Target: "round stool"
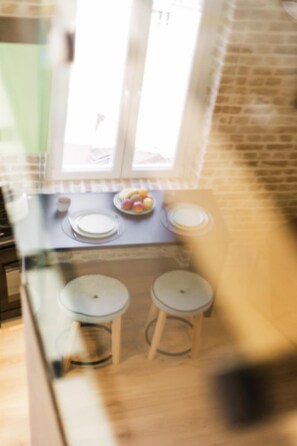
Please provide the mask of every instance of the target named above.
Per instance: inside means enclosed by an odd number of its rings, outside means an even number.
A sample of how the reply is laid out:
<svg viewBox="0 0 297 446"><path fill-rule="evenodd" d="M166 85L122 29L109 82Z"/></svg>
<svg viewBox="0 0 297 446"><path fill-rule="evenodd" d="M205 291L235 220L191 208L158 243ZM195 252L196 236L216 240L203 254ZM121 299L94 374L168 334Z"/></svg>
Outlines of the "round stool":
<svg viewBox="0 0 297 446"><path fill-rule="evenodd" d="M120 359L121 325L121 316L128 308L130 299L128 290L123 283L116 279L102 275L85 275L74 279L67 283L58 296L58 303L63 312L73 321L70 332L69 341L69 348L64 359L64 370L68 371L71 360L71 350L77 330L82 323L87 324L98 324L111 322L112 350L112 360L113 364L118 364Z"/></svg>
<svg viewBox="0 0 297 446"><path fill-rule="evenodd" d="M148 320L157 316L157 320L150 347L148 359L152 360L156 353L161 339L165 324L167 315L179 318L194 316L191 354L192 358L196 357L198 353L199 343L199 339L204 311L210 307L213 301L213 292L209 283L203 278L197 274L189 271L179 270L175 270L163 274L156 279L152 286L151 295L153 301L149 315Z"/></svg>

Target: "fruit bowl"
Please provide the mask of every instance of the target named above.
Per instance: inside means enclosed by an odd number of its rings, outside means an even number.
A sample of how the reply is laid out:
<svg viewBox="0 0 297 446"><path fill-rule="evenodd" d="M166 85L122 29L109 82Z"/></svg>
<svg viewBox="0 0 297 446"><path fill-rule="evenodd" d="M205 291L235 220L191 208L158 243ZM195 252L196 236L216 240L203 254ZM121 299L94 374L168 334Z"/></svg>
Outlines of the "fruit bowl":
<svg viewBox="0 0 297 446"><path fill-rule="evenodd" d="M154 198L150 195L146 189L140 189L124 189L120 192L115 195L113 199L114 204L117 209L124 213L131 215L142 215L147 214L153 211L155 204Z"/></svg>

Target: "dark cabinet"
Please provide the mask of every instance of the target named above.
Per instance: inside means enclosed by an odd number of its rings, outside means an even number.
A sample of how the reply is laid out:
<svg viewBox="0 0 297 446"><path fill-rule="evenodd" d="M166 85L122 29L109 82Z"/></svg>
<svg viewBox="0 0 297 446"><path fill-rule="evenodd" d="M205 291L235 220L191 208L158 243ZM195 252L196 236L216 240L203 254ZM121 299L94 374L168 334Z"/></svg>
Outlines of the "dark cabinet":
<svg viewBox="0 0 297 446"><path fill-rule="evenodd" d="M21 308L19 290L21 278L21 263L17 255L14 244L0 250L0 322L6 319L18 316L21 314Z"/></svg>

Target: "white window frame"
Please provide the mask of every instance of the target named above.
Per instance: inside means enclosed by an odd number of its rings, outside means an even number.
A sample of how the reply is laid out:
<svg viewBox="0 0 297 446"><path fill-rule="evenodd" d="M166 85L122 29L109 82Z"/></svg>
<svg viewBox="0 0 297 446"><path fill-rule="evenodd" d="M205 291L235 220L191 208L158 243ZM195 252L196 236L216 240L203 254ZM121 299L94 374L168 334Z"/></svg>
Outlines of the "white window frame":
<svg viewBox="0 0 297 446"><path fill-rule="evenodd" d="M100 170L94 166L91 170L72 171L62 171L64 139L70 71L68 66L62 65L54 70L53 81L53 92L51 129L49 137L49 150L46 165L46 178L50 180L101 179L114 178L118 179L133 178L181 178L187 175L189 159L193 159L199 146L199 138L203 131L205 115L205 100L210 76L214 50L217 40L225 6L225 0L204 0L200 25L197 37L195 53L181 127L177 151L173 168L152 166L152 169L138 169L132 168L138 109L140 102L140 94L142 83L152 4L152 0L134 0L129 40L126 69L124 79L117 140L122 142L117 145L115 160L111 170ZM131 36L141 36L136 45Z"/></svg>

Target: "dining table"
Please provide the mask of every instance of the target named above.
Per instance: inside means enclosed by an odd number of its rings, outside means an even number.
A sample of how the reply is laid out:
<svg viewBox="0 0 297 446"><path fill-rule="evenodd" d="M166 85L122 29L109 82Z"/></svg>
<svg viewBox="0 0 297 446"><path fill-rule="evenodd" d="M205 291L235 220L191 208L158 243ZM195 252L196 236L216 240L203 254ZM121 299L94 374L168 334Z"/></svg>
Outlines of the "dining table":
<svg viewBox="0 0 297 446"><path fill-rule="evenodd" d="M169 206L179 203L193 203L206 210L211 217L212 224L208 231L199 234L200 239L211 241L226 241L228 237L228 232L221 213L211 190L188 190L166 191L154 190L149 192L154 201L154 206L150 213L127 213L123 210L117 208L114 203L115 192L64 193L36 194L28 195L28 215L13 226L19 252L23 255L33 255L41 251L61 251L75 249L88 249L102 247L112 248L156 245L166 245L182 243L186 237L180 236L179 232L174 230L166 220L166 205L168 201L168 192L171 200ZM121 224L121 230L117 237L109 237L98 240L87 240L78 238L71 234L68 224L69 217L81 211L101 210L112 213L118 217ZM58 212L57 207L58 199L62 196L68 196L71 201L69 209L65 212ZM190 232L188 238L192 237Z"/></svg>
<svg viewBox="0 0 297 446"><path fill-rule="evenodd" d="M28 215L14 225L14 234L19 255L29 263L33 260L49 253L65 253L79 250L94 250L108 252L112 250L138 250L142 253L153 247L158 256L158 248L162 249L177 246L186 249L189 254L188 268L201 273L216 288L226 256L230 236L221 211L211 190L190 189L165 191L157 190L148 191L153 199L154 205L150 212L142 213L126 212L114 203L117 192L41 193L28 195ZM92 212L101 210L115 217L120 225L118 231L110 237L92 238L82 237L73 230L70 223L72 217L82 213ZM178 204L184 204L197 206L205 211L209 218L209 225L201 232L176 230L168 219L168 210ZM68 197L70 201L69 209L64 212L58 211L58 200L62 197Z"/></svg>

